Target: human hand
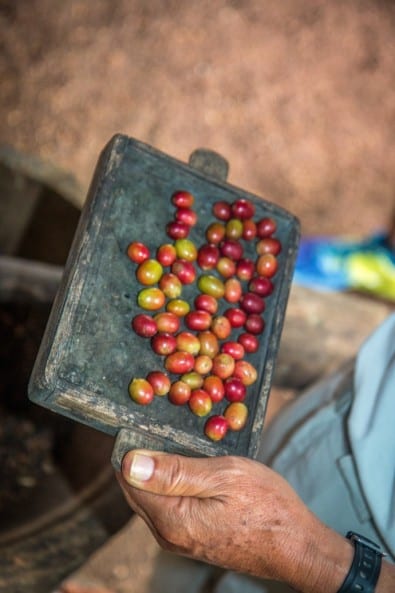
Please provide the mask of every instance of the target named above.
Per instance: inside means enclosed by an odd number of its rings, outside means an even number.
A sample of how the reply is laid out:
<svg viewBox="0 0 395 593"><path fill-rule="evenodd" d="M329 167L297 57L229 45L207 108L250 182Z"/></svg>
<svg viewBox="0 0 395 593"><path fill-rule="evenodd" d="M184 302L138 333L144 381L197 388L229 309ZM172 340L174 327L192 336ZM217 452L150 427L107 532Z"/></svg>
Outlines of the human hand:
<svg viewBox="0 0 395 593"><path fill-rule="evenodd" d="M123 458L122 471L118 478L130 505L145 521L160 544L166 549L213 564L260 577L283 581L306 593L335 593L340 587L351 563L353 551L349 541L327 528L311 513L284 479L266 466L251 460L239 457L190 458L151 451L131 451Z"/></svg>

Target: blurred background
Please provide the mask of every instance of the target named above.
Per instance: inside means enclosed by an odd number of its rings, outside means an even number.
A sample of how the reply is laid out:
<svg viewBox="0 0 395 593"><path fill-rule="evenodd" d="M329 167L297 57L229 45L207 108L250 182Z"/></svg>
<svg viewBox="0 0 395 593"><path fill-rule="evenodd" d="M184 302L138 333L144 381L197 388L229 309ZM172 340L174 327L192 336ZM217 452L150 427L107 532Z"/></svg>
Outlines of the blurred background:
<svg viewBox="0 0 395 593"><path fill-rule="evenodd" d="M0 576L0 593L52 593L59 582L83 565L75 577L123 593L207 592L211 573L201 566L161 553L141 522L132 521L118 534L131 516L108 463L114 440L96 431L45 413L27 401L27 384L78 219L99 154L114 133L127 134L185 162L196 148L209 148L222 154L230 163L229 182L284 207L300 218L303 235L363 238L389 227L395 202L395 2L385 0L94 0L0 0ZM268 418L297 395L302 389L352 356L362 341L390 311L384 304L350 295L312 293L293 286L271 396ZM87 557L98 548L98 554L85 564ZM215 593L230 593L225 586Z"/></svg>
<svg viewBox="0 0 395 593"><path fill-rule="evenodd" d="M366 234L386 225L394 201L395 153L393 149L395 128L395 4L385 0L326 1L322 0L204 0L184 2L177 0L61 0L0 0L0 142L51 161L73 173L82 186L84 196L100 150L115 132L123 132L186 162L193 149L206 146L223 154L230 163L230 182L284 206L300 217L305 234Z"/></svg>

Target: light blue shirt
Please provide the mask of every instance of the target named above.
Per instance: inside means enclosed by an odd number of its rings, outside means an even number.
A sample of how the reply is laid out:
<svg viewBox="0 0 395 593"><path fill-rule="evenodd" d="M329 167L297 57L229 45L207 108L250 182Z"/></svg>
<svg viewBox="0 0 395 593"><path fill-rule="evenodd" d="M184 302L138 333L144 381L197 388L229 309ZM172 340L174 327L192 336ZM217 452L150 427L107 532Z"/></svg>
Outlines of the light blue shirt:
<svg viewBox="0 0 395 593"><path fill-rule="evenodd" d="M364 495L372 516L393 555L395 556L395 314L393 314L377 329L365 343L358 354L354 378L354 390L355 396L348 422L349 438L355 464Z"/></svg>

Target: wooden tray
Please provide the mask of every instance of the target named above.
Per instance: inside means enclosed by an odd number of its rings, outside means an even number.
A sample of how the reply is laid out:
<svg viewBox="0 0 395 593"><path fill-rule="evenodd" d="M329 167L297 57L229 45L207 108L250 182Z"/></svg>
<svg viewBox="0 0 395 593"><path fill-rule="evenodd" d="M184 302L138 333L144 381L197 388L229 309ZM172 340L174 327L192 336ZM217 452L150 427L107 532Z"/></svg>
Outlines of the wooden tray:
<svg viewBox="0 0 395 593"><path fill-rule="evenodd" d="M53 411L117 436L112 461L118 469L124 452L132 447L144 447L194 455L219 455L232 454L255 457L262 428L291 281L299 236L299 222L290 213L263 199L226 183L227 162L217 154L202 150L194 152L188 164L180 162L144 144L122 135L117 135L109 143L100 157L89 194L83 210L64 273L30 381L29 398ZM142 240L154 253L159 244L170 242L165 230L166 223L174 218L174 208L169 198L177 189L188 189L195 197L194 209L200 218L189 236L198 246L204 243L204 230L213 219L212 204L219 200L233 201L238 198L246 198L254 203L256 210L255 218L270 216L277 221L276 237L282 242L282 251L278 257L279 268L274 278L275 289L267 299L264 315L266 326L260 338L260 350L247 358L258 369L258 381L248 389L249 421L241 432L229 432L221 442L212 442L204 436L203 429L206 419L194 416L186 406L173 406L164 397L158 398L149 406L138 406L128 396L128 384L133 376L145 376L150 370L161 368L162 363L144 339L133 333L130 324L132 317L142 311L137 307L136 294L140 288L135 277L135 266L126 255L127 245L134 240ZM185 287L182 297L191 300L198 292L196 286ZM247 255L254 256L254 244L247 245ZM217 404L213 413L221 413L225 403ZM224 301L221 310L230 306Z"/></svg>

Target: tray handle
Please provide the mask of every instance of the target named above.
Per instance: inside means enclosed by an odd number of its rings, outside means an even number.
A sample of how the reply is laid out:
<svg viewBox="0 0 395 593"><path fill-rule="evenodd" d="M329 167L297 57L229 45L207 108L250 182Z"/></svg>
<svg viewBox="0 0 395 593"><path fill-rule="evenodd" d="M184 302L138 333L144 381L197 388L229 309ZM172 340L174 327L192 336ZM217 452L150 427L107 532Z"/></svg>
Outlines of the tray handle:
<svg viewBox="0 0 395 593"><path fill-rule="evenodd" d="M229 166L228 161L217 152L207 149L200 148L195 150L189 157L189 165L198 170L207 176L224 182L227 178L229 170Z"/></svg>

